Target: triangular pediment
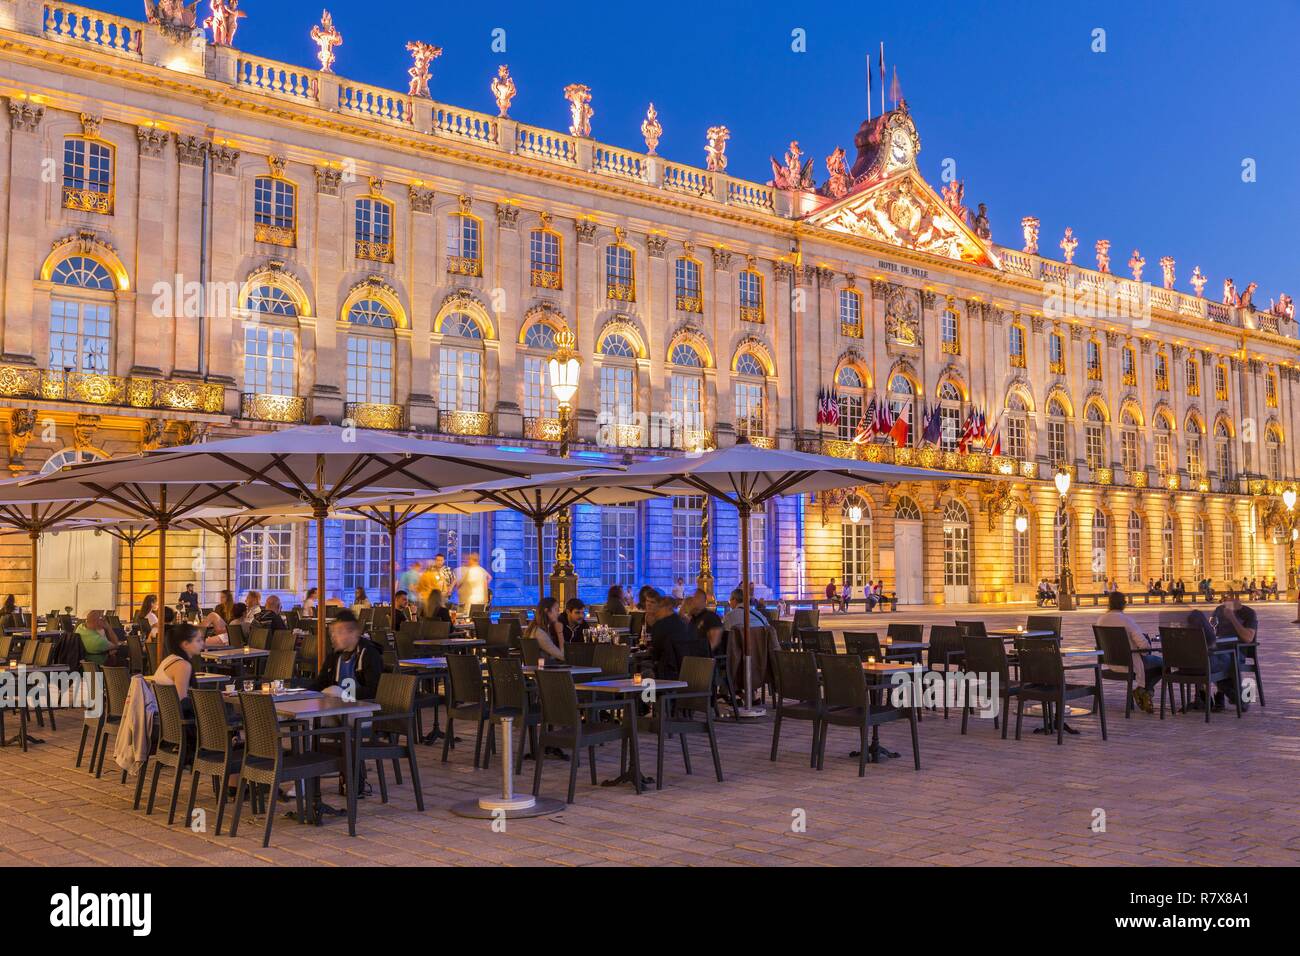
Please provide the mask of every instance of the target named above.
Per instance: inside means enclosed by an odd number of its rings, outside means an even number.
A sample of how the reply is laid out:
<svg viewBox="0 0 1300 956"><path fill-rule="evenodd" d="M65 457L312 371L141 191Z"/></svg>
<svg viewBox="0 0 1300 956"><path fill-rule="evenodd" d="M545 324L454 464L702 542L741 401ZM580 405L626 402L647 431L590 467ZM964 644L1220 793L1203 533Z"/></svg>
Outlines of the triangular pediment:
<svg viewBox="0 0 1300 956"><path fill-rule="evenodd" d="M911 250L928 253L959 261L1001 269L1001 263L989 243L979 237L925 181L913 167L908 165L874 183L859 188L806 216L805 222L828 230L876 240Z"/></svg>

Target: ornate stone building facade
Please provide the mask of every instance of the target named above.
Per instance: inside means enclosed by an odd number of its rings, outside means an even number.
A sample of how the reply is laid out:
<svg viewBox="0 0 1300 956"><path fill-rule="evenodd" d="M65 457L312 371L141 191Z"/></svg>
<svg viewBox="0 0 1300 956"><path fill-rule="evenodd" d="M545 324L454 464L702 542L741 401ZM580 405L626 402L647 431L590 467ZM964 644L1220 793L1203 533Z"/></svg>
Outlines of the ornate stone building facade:
<svg viewBox="0 0 1300 956"><path fill-rule="evenodd" d="M905 104L860 126L854 159L838 147L826 160L826 182L793 142L765 185L726 173L726 128L709 129L698 167L656 155L661 128L652 106L643 125L646 153L593 139L590 89L567 87L574 125L567 133L533 127L508 116L516 81L505 67L484 66L494 113L453 107L424 96L437 47L413 44L412 93L378 89L323 71L269 61L213 41L167 22L140 23L61 3L0 0L0 89L10 120L0 132L0 415L14 475L85 458L324 418L463 439L553 448L561 429L545 371L559 333L572 332L583 364L572 439L578 456L665 454L747 441L961 471L971 480L874 488L779 504L760 520L751 561L770 593L819 592L828 578L878 579L911 602L1020 601L1068 565L1080 591L1171 578L1222 581L1283 574L1290 523L1276 497L1297 472L1291 440L1298 351L1289 303L1262 313L1234 289L1221 304L1202 297L1206 277L1196 268L1190 293L1175 290L1175 263L1161 259L1163 285L1141 282L1142 255L1129 259L1133 280L1110 274L1107 242L1093 270L1072 263L1078 242L1067 230L1064 263L1038 254L1038 220L1026 216L1022 250L993 243L985 210L966 211L958 183L937 194L916 170L921 138ZM600 595L609 584L690 582L697 574L703 503L689 499L577 511L572 543L584 594ZM535 546L519 519L508 515L427 520L397 542L404 562L437 549L491 554L504 601L526 600ZM291 592L315 575L296 531L287 524L252 533L240 544L236 585ZM338 522L331 589L380 588L389 543L376 529ZM711 570L722 588L739 578L735 515L710 506ZM210 596L225 576L219 542L197 536L177 551ZM872 405L908 425L866 440ZM150 548L138 548L138 593L148 589ZM21 594L20 545L7 572ZM1053 479L1063 470L1072 480L1064 498Z"/></svg>

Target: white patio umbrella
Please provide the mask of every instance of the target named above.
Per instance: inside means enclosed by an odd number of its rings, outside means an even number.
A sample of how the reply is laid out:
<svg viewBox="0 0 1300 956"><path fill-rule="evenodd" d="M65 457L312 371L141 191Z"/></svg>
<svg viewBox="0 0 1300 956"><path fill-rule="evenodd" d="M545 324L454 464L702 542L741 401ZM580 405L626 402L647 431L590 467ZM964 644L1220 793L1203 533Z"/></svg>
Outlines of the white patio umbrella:
<svg viewBox="0 0 1300 956"><path fill-rule="evenodd" d="M323 599L325 588L325 521L331 509L353 498L392 491L432 493L498 479L526 480L534 475L572 471L572 461L515 448L436 441L389 433L329 425L310 425L269 433L155 450L132 457L75 465L48 476L29 480L28 494L67 497L78 493L117 503L159 522L160 529L202 507L234 505L249 511L276 506L308 505L316 524L318 589ZM190 508L180 509L168 500L168 486L182 487ZM318 613L317 640L318 660L325 656L325 618Z"/></svg>

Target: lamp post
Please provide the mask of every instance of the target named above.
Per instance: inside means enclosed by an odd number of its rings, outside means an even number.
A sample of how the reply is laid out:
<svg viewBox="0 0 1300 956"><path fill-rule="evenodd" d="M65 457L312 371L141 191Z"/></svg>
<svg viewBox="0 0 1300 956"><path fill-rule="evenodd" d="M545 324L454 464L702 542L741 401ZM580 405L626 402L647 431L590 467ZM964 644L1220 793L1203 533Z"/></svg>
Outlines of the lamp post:
<svg viewBox="0 0 1300 956"><path fill-rule="evenodd" d="M1283 520L1287 533L1287 558L1286 579L1288 596L1297 599L1297 616L1296 621L1300 623L1300 587L1297 587L1295 554L1296 548L1296 540L1300 533L1296 525L1297 517L1295 510L1297 499L1297 493L1294 488L1287 487L1283 492L1281 498L1286 510Z"/></svg>
<svg viewBox="0 0 1300 956"><path fill-rule="evenodd" d="M1070 550L1068 546L1062 547L1058 543L1058 552L1062 557L1062 566L1059 571L1058 592L1058 611L1074 610L1073 595L1073 575L1069 566ZM1054 485L1060 497L1059 509L1064 510L1072 480L1070 473L1064 468L1060 468L1054 478Z"/></svg>
<svg viewBox="0 0 1300 956"><path fill-rule="evenodd" d="M571 330L564 328L555 335L557 352L549 361L548 367L552 392L557 401L560 433L560 455L568 458L573 400L577 392L580 373L580 361L575 350L576 339ZM570 598L576 596L577 579L571 556L571 509L565 508L556 517L556 558L551 580L551 593L562 605Z"/></svg>

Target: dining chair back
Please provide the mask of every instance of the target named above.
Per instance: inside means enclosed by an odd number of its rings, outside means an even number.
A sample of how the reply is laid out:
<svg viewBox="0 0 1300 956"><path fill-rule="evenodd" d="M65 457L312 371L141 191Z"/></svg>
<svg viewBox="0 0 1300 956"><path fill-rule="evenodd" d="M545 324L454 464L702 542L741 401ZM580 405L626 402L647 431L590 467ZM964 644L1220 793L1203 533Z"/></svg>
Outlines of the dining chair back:
<svg viewBox="0 0 1300 956"><path fill-rule="evenodd" d="M855 655L861 659L874 658L878 660L884 660L878 634L874 632L854 632L846 631L843 635L847 654Z"/></svg>
<svg viewBox="0 0 1300 956"><path fill-rule="evenodd" d="M919 643L924 641L924 625L915 623L889 623L886 636L893 641L912 642Z"/></svg>

